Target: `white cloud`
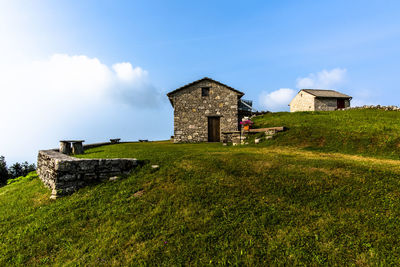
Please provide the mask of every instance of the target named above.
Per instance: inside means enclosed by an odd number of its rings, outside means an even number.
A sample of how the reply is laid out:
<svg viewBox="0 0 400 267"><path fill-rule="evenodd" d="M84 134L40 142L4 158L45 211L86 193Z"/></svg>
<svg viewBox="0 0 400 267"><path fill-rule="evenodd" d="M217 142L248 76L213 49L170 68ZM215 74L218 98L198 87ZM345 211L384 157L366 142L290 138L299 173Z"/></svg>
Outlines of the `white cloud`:
<svg viewBox="0 0 400 267"><path fill-rule="evenodd" d="M354 107L362 106L367 105L375 105L379 104L375 101L372 101L363 99L355 98L357 99L352 99L351 102L351 106Z"/></svg>
<svg viewBox="0 0 400 267"><path fill-rule="evenodd" d="M148 108L156 107L158 105L162 102L161 94L154 88L148 78L148 72L139 67L132 68L134 67L128 62L112 64L112 68L115 72L117 80L112 94L116 97L122 102L128 105L133 105L137 107Z"/></svg>
<svg viewBox="0 0 400 267"><path fill-rule="evenodd" d="M48 59L23 63L17 62L10 64L0 64L0 114L2 114L2 128L0 132L0 154L11 160L31 160L39 148L49 148L57 145L57 141L63 138L77 138L90 139L96 129L88 129L87 124L97 128L101 124L101 130L106 135L112 133L112 127L122 127L116 123L131 123L126 121L126 116L135 117L128 114L144 108L160 106L160 94L150 82L147 71L143 70L139 67L133 68L131 64L127 62L115 64L109 67L96 58L90 58L84 55L74 56L62 54L55 54ZM121 135L122 130L113 134ZM123 114L114 113L123 110ZM108 116L113 113L115 117ZM124 121L119 120L124 117ZM130 136L134 136L133 131ZM29 157L23 156L29 154Z"/></svg>
<svg viewBox="0 0 400 267"><path fill-rule="evenodd" d="M119 138L123 140L152 139L160 139L168 137L172 128L172 116L171 107L166 103L160 101L161 95L152 84L147 71L128 62L121 62L109 65L96 58L83 55L54 54L54 51L64 51L81 49L72 28L66 26L62 21L48 16L49 9L43 4L28 5L19 1L0 1L0 35L3 40L0 44L0 112L2 116L0 132L0 155L4 155L8 163L27 160L31 162L35 162L38 149L56 148L60 139L85 139L86 143L106 141L110 138Z"/></svg>
<svg viewBox="0 0 400 267"><path fill-rule="evenodd" d="M270 93L265 92L262 92L259 98L260 105L264 108L265 108L270 111L278 111L287 110L288 106L288 105L293 97L295 96L296 92L295 90L288 88L282 88L277 90Z"/></svg>
<svg viewBox="0 0 400 267"><path fill-rule="evenodd" d="M362 89L358 89L360 90L354 90L353 95L352 93L353 98L351 102L351 106L356 107L356 106L371 105L376 105L380 103L380 97L379 92L378 94L376 93L380 90L373 91L375 90Z"/></svg>
<svg viewBox="0 0 400 267"><path fill-rule="evenodd" d="M142 70L140 67L133 68L130 62L124 62L122 63L117 63L113 65L112 66L113 70L115 71L117 76L121 81L126 82L131 82L135 80L136 79L140 79L145 76L147 76L147 71Z"/></svg>
<svg viewBox="0 0 400 267"><path fill-rule="evenodd" d="M347 69L336 68L331 70L323 70L317 73L316 74L312 73L307 77L298 78L297 81L296 87L300 89L331 89L341 84L345 81Z"/></svg>

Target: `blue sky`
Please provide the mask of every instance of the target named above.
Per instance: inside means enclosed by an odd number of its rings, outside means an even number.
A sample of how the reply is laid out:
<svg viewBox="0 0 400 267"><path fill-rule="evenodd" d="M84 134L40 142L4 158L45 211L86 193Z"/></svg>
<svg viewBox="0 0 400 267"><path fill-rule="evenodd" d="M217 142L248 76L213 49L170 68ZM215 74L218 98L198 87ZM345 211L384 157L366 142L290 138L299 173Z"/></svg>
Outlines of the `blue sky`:
<svg viewBox="0 0 400 267"><path fill-rule="evenodd" d="M0 111L7 116L0 132L0 155L5 155L8 162L27 160L34 162L38 149L57 147L59 140L64 138L85 139L87 143L103 141L113 137L120 137L125 140L150 139L166 139L173 134L173 111L165 96L167 92L206 75L247 93L244 98L254 100L255 107L260 110L287 111L288 100L303 86L315 88L335 89L353 96L353 105L372 104L399 105L400 93L397 88L400 66L400 2L395 1L155 1L0 1Z"/></svg>

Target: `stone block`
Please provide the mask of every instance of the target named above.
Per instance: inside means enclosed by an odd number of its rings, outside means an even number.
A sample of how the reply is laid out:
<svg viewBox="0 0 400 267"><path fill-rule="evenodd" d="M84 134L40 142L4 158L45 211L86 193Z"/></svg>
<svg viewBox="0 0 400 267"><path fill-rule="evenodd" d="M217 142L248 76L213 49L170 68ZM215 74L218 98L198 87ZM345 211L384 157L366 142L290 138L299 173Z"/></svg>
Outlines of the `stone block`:
<svg viewBox="0 0 400 267"><path fill-rule="evenodd" d="M106 179L111 176L107 173L100 173L98 177L100 180Z"/></svg>
<svg viewBox="0 0 400 267"><path fill-rule="evenodd" d="M74 169L74 166L72 162L70 161L59 161L57 165L55 165L55 169L56 171L67 172L72 169Z"/></svg>
<svg viewBox="0 0 400 267"><path fill-rule="evenodd" d="M77 175L73 174L66 174L59 177L60 182L61 181L70 181L75 180L77 179Z"/></svg>
<svg viewBox="0 0 400 267"><path fill-rule="evenodd" d="M121 168L119 166L115 166L111 168L111 172L121 172Z"/></svg>
<svg viewBox="0 0 400 267"><path fill-rule="evenodd" d="M95 170L98 165L98 161L86 160L85 161L81 161L79 164L79 169L85 172L91 172Z"/></svg>
<svg viewBox="0 0 400 267"><path fill-rule="evenodd" d="M112 176L114 177L110 177L109 180L110 181L114 181L118 180L119 177L117 176Z"/></svg>
<svg viewBox="0 0 400 267"><path fill-rule="evenodd" d="M83 175L83 179L86 180L93 180L97 179L97 177L96 173L92 172L94 173L86 173Z"/></svg>

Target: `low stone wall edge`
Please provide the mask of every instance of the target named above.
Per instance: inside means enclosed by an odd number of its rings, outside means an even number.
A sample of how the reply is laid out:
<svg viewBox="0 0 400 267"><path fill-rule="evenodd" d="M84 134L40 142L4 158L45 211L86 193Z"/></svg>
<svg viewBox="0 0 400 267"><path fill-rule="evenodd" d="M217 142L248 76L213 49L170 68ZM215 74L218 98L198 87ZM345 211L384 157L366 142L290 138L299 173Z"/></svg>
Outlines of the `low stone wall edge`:
<svg viewBox="0 0 400 267"><path fill-rule="evenodd" d="M48 150L41 150L38 152L37 173L44 184L52 190L52 194L51 198L55 199L60 196L70 194L82 187L111 177L123 174L128 173L138 165L137 159L133 158L120 158L106 159L104 158L86 159L77 158L63 154L53 149Z"/></svg>

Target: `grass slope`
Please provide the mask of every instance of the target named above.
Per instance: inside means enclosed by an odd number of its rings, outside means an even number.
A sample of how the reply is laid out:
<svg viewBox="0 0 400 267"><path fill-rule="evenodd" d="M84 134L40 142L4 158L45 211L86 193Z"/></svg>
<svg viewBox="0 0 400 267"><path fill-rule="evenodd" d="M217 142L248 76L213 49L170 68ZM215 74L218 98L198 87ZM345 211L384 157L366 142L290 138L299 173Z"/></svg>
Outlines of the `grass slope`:
<svg viewBox="0 0 400 267"><path fill-rule="evenodd" d="M321 264L332 265L387 265L400 263L400 191L399 186L400 166L397 160L303 150L292 147L266 146L224 147L219 144L185 144L175 145L168 142L154 142L112 145L91 149L84 157L135 157L149 162L121 180L106 182L82 189L72 195L53 201L49 200L50 193L38 179L24 179L0 189L0 265L20 264L83 265L124 265L128 264L159 265L190 265L225 264L265 265ZM160 164L160 169L154 172L149 164ZM144 190L143 197L133 197L138 190Z"/></svg>
<svg viewBox="0 0 400 267"><path fill-rule="evenodd" d="M279 138L267 143L271 145L286 145L296 147L301 147L312 150L330 152L330 151L353 154L359 154L393 158L398 159L400 155L400 112L371 109L365 109L361 110L355 110L324 112L302 112L290 113L286 112L276 113L272 113L256 117L254 120L256 127L286 126L291 130L279 134Z"/></svg>

